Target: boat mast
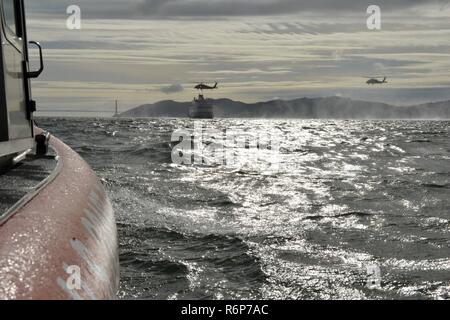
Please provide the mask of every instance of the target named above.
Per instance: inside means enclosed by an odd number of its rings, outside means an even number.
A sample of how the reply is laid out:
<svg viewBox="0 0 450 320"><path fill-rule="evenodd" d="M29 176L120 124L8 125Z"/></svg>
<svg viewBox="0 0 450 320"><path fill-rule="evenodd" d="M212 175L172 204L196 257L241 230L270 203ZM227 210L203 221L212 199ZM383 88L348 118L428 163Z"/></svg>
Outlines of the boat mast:
<svg viewBox="0 0 450 320"><path fill-rule="evenodd" d="M115 100L115 116L118 116L119 115L118 110L118 100Z"/></svg>

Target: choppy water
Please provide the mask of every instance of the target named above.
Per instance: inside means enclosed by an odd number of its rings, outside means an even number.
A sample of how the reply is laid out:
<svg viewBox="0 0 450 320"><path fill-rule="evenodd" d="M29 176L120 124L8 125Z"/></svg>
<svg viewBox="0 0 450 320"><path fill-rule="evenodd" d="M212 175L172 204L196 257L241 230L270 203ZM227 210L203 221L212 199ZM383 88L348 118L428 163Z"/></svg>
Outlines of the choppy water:
<svg viewBox="0 0 450 320"><path fill-rule="evenodd" d="M180 166L172 163L170 137L174 130L193 126L191 120L147 119L126 120L108 119L38 119L39 124L67 142L87 160L105 183L117 214L120 242L122 277L120 298L166 299L361 299L450 298L450 122L405 122L218 120L201 122L212 129L245 130L251 134L271 132L280 136L281 150L275 157L281 162L278 172L263 172L249 164L238 170L223 166ZM369 289L367 283L369 266L379 266L381 273L381 289ZM239 159L250 159L252 150L242 149L237 154Z"/></svg>

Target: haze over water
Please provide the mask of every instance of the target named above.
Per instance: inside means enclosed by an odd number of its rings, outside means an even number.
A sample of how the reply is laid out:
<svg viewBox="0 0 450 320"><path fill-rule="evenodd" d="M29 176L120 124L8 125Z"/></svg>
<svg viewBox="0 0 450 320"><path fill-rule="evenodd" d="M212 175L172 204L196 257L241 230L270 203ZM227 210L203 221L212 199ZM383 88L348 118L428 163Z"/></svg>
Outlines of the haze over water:
<svg viewBox="0 0 450 320"><path fill-rule="evenodd" d="M193 127L193 122L185 119L52 119L38 119L38 124L66 142L84 157L99 175L109 192L118 218L122 279L120 297L147 299L314 299L449 298L450 284L450 159L449 122L377 121L242 120L227 119L202 122L208 128L257 134L271 132L280 136L281 148L275 155L280 163L280 171L270 173L264 172L250 162L238 171L224 166L176 165L172 163L170 138L174 130ZM381 272L381 289L372 290L367 287L368 276L367 267L377 265ZM252 157L251 150L241 149L236 152L242 161Z"/></svg>

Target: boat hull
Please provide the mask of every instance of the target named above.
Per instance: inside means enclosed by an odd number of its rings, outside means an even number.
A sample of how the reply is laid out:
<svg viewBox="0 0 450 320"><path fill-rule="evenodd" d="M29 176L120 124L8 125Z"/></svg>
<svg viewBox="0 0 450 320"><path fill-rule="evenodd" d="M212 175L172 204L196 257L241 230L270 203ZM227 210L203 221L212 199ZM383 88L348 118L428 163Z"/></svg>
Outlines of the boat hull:
<svg viewBox="0 0 450 320"><path fill-rule="evenodd" d="M214 119L214 114L209 112L191 112L190 114L190 118L193 119Z"/></svg>
<svg viewBox="0 0 450 320"><path fill-rule="evenodd" d="M39 189L25 198L21 205L8 214L8 218L0 223L0 299L64 300L69 299L115 299L118 290L119 274L117 232L114 214L111 204L101 183L89 166L79 155L55 137L51 137L50 144L59 157L57 168Z"/></svg>
<svg viewBox="0 0 450 320"><path fill-rule="evenodd" d="M201 94L198 99L194 99L194 101L192 105L189 109L189 117L193 119L214 119L214 109L212 105L210 105L206 99L205 100Z"/></svg>

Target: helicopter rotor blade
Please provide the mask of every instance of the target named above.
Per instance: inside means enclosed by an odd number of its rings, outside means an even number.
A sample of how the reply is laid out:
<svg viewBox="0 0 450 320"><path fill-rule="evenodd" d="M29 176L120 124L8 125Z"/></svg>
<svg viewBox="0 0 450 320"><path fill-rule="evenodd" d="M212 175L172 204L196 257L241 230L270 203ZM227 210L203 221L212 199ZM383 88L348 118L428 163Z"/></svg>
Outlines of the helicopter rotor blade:
<svg viewBox="0 0 450 320"><path fill-rule="evenodd" d="M364 76L363 78L372 79L389 78L386 76L371 76L373 77L368 76Z"/></svg>

